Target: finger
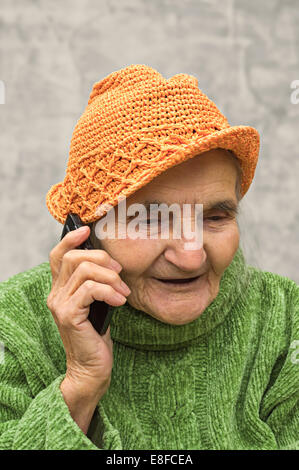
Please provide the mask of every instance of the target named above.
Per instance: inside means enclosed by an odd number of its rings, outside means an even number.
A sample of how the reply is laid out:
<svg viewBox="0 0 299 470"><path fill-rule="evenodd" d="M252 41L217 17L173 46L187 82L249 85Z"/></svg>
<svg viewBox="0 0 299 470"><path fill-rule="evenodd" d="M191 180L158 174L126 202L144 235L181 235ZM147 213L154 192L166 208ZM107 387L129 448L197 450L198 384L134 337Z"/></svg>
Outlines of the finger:
<svg viewBox="0 0 299 470"><path fill-rule="evenodd" d="M80 273L85 272L86 279L91 278L95 268L99 266L105 267L114 273L116 269L116 265L111 257L106 251L101 249L87 250L78 250L71 250L64 254L60 269L57 280L57 286L62 287L66 285L73 274L80 268L77 274L82 277ZM120 272L123 268L119 265L121 267L116 271ZM83 269L81 266L83 263Z"/></svg>
<svg viewBox="0 0 299 470"><path fill-rule="evenodd" d="M115 260L104 250L92 249L94 250L87 250L75 249L74 242L67 245L69 250L64 249L64 250L57 254L58 258L62 256L58 265L59 267L59 271L56 275L55 281L60 287L64 286L80 263L84 261L91 261L97 264L102 265L108 267L114 271L120 272L122 270L122 266ZM86 240L87 236L83 234L75 243L76 246L79 246ZM54 253L54 260L55 258L55 251ZM65 238L71 233L71 231Z"/></svg>
<svg viewBox="0 0 299 470"><path fill-rule="evenodd" d="M86 310L86 314L88 315L88 308L92 302L96 300L103 301L108 304L112 306L119 306L125 303L127 298L115 290L112 286L105 284L101 284L91 280L87 280L76 291L71 298L74 307L71 308L71 311L76 312L80 311L80 315L82 314L82 310Z"/></svg>
<svg viewBox="0 0 299 470"><path fill-rule="evenodd" d="M64 237L51 251L49 255L49 259L53 282L55 282L58 276L60 269L63 257L67 252L74 249L82 244L87 238L89 234L90 230L88 226L85 226L67 233Z"/></svg>
<svg viewBox="0 0 299 470"><path fill-rule="evenodd" d="M82 284L89 279L104 284L109 284L116 290L125 296L129 295L131 291L125 282L123 282L118 273L110 268L104 266L100 266L91 261L83 260L79 265L73 272L64 286L64 295L70 297L80 286Z"/></svg>

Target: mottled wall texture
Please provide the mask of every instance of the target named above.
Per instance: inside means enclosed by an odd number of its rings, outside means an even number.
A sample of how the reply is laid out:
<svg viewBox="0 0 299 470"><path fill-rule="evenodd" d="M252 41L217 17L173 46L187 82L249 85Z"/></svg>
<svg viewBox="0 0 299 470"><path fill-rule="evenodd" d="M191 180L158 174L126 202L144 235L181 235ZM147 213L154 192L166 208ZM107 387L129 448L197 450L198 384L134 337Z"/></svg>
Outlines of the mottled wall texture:
<svg viewBox="0 0 299 470"><path fill-rule="evenodd" d="M261 134L261 150L254 181L242 202L240 219L241 244L249 264L299 281L298 262L299 211L298 206L299 147L298 143L299 99L291 85L299 87L299 0L34 0L0 0L0 156L1 225L0 236L1 264L0 281L47 260L49 253L60 238L62 226L49 214L45 202L46 193L53 184L63 180L67 164L70 141L74 127L85 107L93 84L114 71L132 64L145 64L157 69L166 79L178 73L187 73L197 77L200 89L214 101L232 125L242 124L256 127Z"/></svg>

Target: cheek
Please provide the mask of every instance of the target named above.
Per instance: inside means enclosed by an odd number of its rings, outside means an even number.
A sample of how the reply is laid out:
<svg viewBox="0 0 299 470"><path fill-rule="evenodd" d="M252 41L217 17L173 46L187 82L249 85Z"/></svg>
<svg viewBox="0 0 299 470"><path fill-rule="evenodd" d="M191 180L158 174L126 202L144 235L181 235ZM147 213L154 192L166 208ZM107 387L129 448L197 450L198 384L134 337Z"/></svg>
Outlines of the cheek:
<svg viewBox="0 0 299 470"><path fill-rule="evenodd" d="M239 230L237 224L232 224L231 226L226 228L226 230L211 233L210 231L206 238L204 234L205 243L207 254L210 259L211 265L213 265L214 269L217 273L222 274L224 270L228 267L234 257L235 253L238 248L240 239Z"/></svg>
<svg viewBox="0 0 299 470"><path fill-rule="evenodd" d="M123 266L123 270L120 272L120 276L123 274L127 276L137 276L147 270L151 265L153 261L158 255L158 251L156 253L151 240L134 240L127 238L126 239L109 241L105 240L102 241L102 247L108 251L111 256Z"/></svg>

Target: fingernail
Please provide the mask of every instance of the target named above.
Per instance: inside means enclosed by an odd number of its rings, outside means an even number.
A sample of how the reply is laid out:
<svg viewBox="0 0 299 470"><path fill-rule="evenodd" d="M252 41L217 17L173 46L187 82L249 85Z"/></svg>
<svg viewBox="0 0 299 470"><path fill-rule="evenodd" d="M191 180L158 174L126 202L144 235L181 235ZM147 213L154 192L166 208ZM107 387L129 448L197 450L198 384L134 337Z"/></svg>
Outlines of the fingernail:
<svg viewBox="0 0 299 470"><path fill-rule="evenodd" d="M117 261L113 260L112 259L110 264L113 269L121 270L122 268L122 267Z"/></svg>
<svg viewBox="0 0 299 470"><path fill-rule="evenodd" d="M80 228L76 230L76 232L81 233L85 232L85 230L86 232L88 227L87 226L84 226L80 227Z"/></svg>
<svg viewBox="0 0 299 470"><path fill-rule="evenodd" d="M115 293L114 296L117 302L122 302L126 301L126 297L118 293Z"/></svg>
<svg viewBox="0 0 299 470"><path fill-rule="evenodd" d="M127 295L128 295L132 292L131 291L127 285L122 281L121 282L121 287L126 294Z"/></svg>

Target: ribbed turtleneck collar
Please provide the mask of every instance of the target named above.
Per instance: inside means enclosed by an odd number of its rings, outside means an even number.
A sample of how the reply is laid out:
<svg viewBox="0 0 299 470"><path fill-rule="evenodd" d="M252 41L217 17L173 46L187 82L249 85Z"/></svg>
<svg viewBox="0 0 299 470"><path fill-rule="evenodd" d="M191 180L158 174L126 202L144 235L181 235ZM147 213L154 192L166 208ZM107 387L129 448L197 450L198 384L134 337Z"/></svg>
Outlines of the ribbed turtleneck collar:
<svg viewBox="0 0 299 470"><path fill-rule="evenodd" d="M142 311L134 308L128 302L120 307L111 307L113 311L111 322L111 337L113 341L116 341L134 348L146 350L167 350L176 349L187 346L196 340L201 335L207 333L221 323L230 311L237 300L244 292L246 287L249 283L250 270L248 270L244 256L240 246L239 246L232 261L223 274L220 283L218 295L197 319L185 325L174 325L163 323Z"/></svg>

